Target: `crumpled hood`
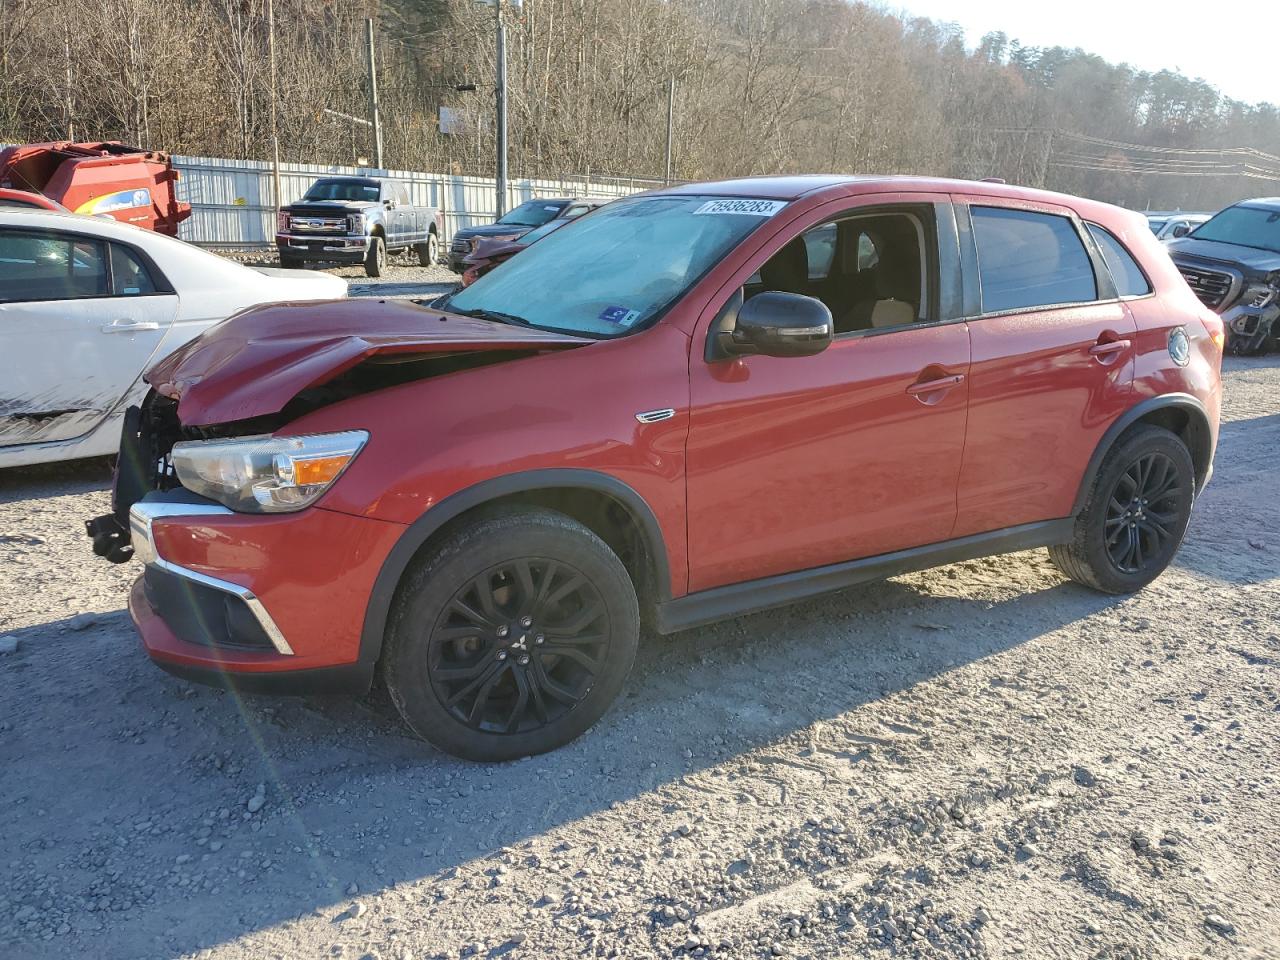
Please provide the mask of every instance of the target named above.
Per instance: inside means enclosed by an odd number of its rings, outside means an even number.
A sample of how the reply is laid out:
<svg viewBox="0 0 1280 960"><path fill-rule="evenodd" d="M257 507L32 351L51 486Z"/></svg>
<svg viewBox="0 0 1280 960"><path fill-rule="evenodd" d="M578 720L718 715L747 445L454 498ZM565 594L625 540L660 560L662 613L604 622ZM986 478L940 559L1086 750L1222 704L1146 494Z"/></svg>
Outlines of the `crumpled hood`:
<svg viewBox="0 0 1280 960"><path fill-rule="evenodd" d="M277 413L300 392L329 381L368 358L381 354L427 355L495 350L557 350L589 344L592 340L449 314L406 300L347 300L317 303L277 304L255 307L219 323L151 368L143 378L163 395L178 398L178 418L186 426L207 426Z"/></svg>
<svg viewBox="0 0 1280 960"><path fill-rule="evenodd" d="M1197 260L1203 262L1215 261L1231 266L1241 267L1250 272L1261 274L1280 269L1280 253L1228 243L1184 237L1167 244L1168 251L1175 261L1182 259L1190 261Z"/></svg>
<svg viewBox="0 0 1280 960"><path fill-rule="evenodd" d="M495 224L458 229L452 234L453 239L464 238L502 236L510 236L515 235L517 238L533 230L534 227L509 224Z"/></svg>

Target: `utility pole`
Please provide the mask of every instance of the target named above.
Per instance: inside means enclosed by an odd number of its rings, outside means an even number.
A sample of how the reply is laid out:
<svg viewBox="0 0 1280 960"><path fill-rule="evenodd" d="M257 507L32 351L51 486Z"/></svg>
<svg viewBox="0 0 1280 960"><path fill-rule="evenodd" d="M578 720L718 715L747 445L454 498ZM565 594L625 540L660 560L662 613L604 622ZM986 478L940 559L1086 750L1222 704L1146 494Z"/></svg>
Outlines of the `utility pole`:
<svg viewBox="0 0 1280 960"><path fill-rule="evenodd" d="M281 205L280 161L277 116L277 82L274 19L274 0L267 0L270 91L270 124L273 153L273 200L278 230L279 216Z"/></svg>
<svg viewBox="0 0 1280 960"><path fill-rule="evenodd" d="M370 100L370 107L374 138L374 148L375 164L378 169L383 169L383 155L382 134L379 113L374 38L374 22L373 18L366 18L366 25L368 56Z"/></svg>
<svg viewBox="0 0 1280 960"><path fill-rule="evenodd" d="M665 163L665 184L670 185L672 181L673 165L673 129L676 82L675 77L669 77L668 90Z"/></svg>
<svg viewBox="0 0 1280 960"><path fill-rule="evenodd" d="M502 217L506 211L508 170L507 123L507 83L505 27L502 12L502 0L495 0L496 24L496 81L497 143L496 172L496 199L497 217Z"/></svg>

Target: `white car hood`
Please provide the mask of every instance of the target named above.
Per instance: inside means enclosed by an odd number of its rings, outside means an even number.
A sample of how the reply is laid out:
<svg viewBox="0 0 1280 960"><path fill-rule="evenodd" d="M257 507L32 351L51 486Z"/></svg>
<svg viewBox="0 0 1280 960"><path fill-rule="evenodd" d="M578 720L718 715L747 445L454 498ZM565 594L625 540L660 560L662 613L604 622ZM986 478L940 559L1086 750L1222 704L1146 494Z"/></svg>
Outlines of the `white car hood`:
<svg viewBox="0 0 1280 960"><path fill-rule="evenodd" d="M275 297L275 291L279 290L279 300L293 299L320 300L344 298L347 294L348 286L345 279L321 272L298 269L288 269L265 267L253 267L253 271L268 279L269 283L263 286Z"/></svg>

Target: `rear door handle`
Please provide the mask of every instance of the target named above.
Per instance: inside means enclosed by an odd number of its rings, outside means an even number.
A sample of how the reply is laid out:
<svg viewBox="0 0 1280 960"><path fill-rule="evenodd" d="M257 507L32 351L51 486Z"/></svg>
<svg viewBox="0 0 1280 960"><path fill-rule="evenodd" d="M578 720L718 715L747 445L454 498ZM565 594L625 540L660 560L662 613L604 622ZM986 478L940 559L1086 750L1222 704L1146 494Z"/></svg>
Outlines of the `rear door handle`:
<svg viewBox="0 0 1280 960"><path fill-rule="evenodd" d="M915 383L907 387L906 393L918 397L922 395L935 394L950 390L964 382L966 376L958 374Z"/></svg>
<svg viewBox="0 0 1280 960"><path fill-rule="evenodd" d="M1116 339L1097 342L1089 348L1090 355L1096 358L1104 365L1108 365L1116 361L1119 355L1130 348L1132 342L1128 339Z"/></svg>
<svg viewBox="0 0 1280 960"><path fill-rule="evenodd" d="M160 329L160 323L149 321L132 321L119 320L101 325L101 333L127 333L156 330Z"/></svg>

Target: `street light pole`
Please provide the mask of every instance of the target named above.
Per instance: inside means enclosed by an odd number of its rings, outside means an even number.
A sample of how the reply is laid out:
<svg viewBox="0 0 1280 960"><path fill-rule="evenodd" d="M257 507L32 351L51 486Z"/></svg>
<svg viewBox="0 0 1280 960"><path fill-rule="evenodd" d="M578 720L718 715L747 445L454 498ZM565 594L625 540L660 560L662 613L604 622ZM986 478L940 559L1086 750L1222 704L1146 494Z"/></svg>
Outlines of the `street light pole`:
<svg viewBox="0 0 1280 960"><path fill-rule="evenodd" d="M277 115L277 85L274 16L274 7L273 0L267 0L267 7L270 79L270 120L273 155L273 200L277 223L281 207L280 160Z"/></svg>
<svg viewBox="0 0 1280 960"><path fill-rule="evenodd" d="M366 24L368 56L370 99L370 107L374 138L375 165L379 170L383 169L383 154L382 133L380 121L374 41L374 22L373 18L366 18Z"/></svg>
<svg viewBox="0 0 1280 960"><path fill-rule="evenodd" d="M497 126L496 189L496 201L497 217L502 217L506 211L508 170L507 121L507 83L505 27L503 19L502 0L495 0L496 22L496 104Z"/></svg>
<svg viewBox="0 0 1280 960"><path fill-rule="evenodd" d="M674 108L676 81L674 76L669 78L668 93L666 141L665 184L670 185L672 181L673 161L673 130Z"/></svg>

